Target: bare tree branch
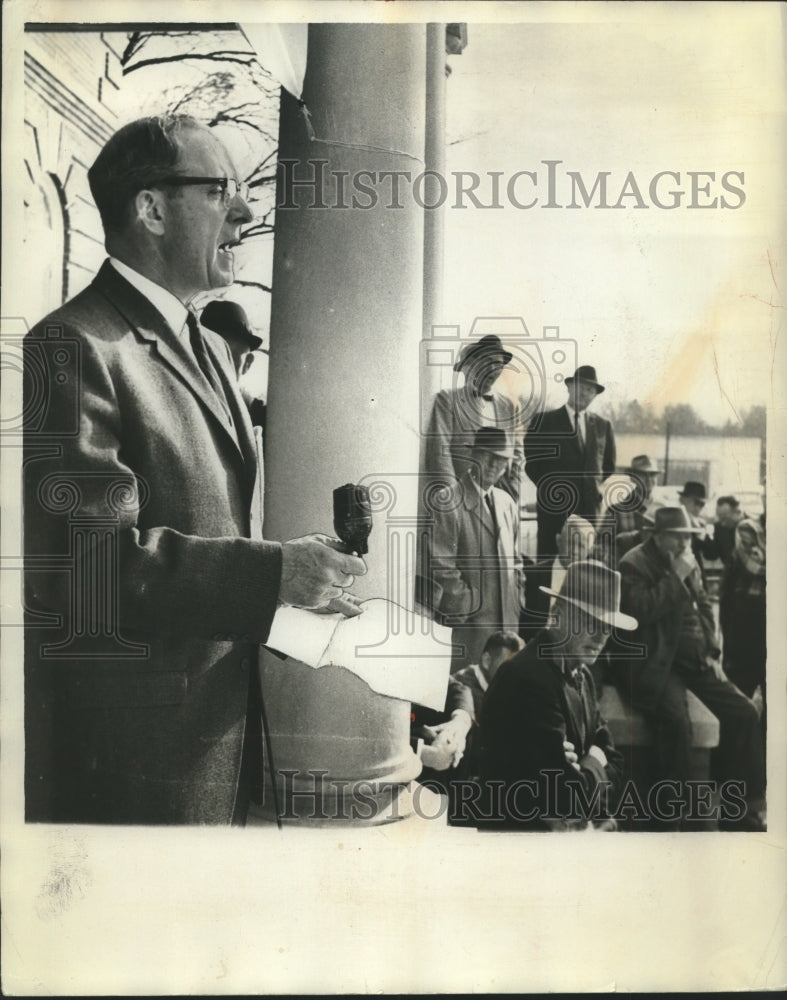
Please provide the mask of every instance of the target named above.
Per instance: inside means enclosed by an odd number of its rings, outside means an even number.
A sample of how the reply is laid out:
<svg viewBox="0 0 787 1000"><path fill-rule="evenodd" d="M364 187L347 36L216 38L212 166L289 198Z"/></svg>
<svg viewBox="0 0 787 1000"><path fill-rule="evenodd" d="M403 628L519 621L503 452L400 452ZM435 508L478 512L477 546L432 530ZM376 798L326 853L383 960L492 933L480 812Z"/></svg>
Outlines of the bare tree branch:
<svg viewBox="0 0 787 1000"><path fill-rule="evenodd" d="M276 173L259 176L255 178L253 173L252 175L253 179L248 181L250 188L256 188L276 181Z"/></svg>
<svg viewBox="0 0 787 1000"><path fill-rule="evenodd" d="M207 123L209 127L213 127L220 122L225 121L234 120L233 115L250 109L254 110L255 106L252 102L247 101L240 104L224 108L217 113L212 120Z"/></svg>
<svg viewBox="0 0 787 1000"><path fill-rule="evenodd" d="M192 30L185 31L167 31L166 34L156 31L135 31L128 34L128 43L120 59L121 66L125 67L128 63L151 39L165 37L168 39L175 37L199 37L202 33Z"/></svg>
<svg viewBox="0 0 787 1000"><path fill-rule="evenodd" d="M120 60L121 66L125 66L130 59L144 44L147 39L140 37L144 34L140 32L130 32L128 35L128 41Z"/></svg>
<svg viewBox="0 0 787 1000"><path fill-rule="evenodd" d="M271 287L259 282L235 278L234 284L250 287L255 287L265 292L271 293Z"/></svg>
<svg viewBox="0 0 787 1000"><path fill-rule="evenodd" d="M123 70L123 76L146 66L180 62L187 60L204 60L214 62L225 62L234 63L248 67L256 57L252 53L240 51L228 51L213 53L182 53L177 55L157 57L139 61L131 66L125 66Z"/></svg>
<svg viewBox="0 0 787 1000"><path fill-rule="evenodd" d="M254 223L241 234L241 242L247 241L253 238L269 234L274 232L274 225L263 220Z"/></svg>

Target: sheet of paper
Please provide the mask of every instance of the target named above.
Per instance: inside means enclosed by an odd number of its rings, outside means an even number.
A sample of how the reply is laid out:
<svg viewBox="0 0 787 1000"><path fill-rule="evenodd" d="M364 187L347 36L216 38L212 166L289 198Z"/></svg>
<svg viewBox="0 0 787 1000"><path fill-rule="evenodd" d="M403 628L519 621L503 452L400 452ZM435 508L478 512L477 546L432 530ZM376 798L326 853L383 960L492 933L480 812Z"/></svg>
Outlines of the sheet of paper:
<svg viewBox="0 0 787 1000"><path fill-rule="evenodd" d="M409 628L393 630L393 618L407 613L381 598L363 602L363 614L347 619L342 614L323 615L293 607L280 608L275 615L267 646L316 668L330 664L346 668L362 679L377 693L419 704L440 711L444 707L451 657L451 630L413 613L408 616Z"/></svg>

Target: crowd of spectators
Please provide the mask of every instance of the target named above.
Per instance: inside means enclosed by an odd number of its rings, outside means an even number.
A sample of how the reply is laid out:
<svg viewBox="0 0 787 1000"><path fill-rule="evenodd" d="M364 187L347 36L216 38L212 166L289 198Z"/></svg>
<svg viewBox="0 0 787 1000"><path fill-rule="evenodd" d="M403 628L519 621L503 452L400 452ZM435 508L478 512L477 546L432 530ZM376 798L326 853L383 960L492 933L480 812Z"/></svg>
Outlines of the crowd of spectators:
<svg viewBox="0 0 787 1000"><path fill-rule="evenodd" d="M419 568L419 598L437 620L452 627L453 659L445 714L428 719L414 706L414 733L426 767L423 780L435 780L453 802L473 802L479 825L550 829L616 829L615 806L632 791L598 702L601 685L615 682L629 711L642 713L650 736L650 789L669 781L671 809L650 812L651 829L683 829L691 825L692 733L688 692L692 692L718 719L719 740L711 755L712 801L729 805L714 813L719 829L764 829L766 700L765 589L765 517L749 518L733 495L719 497L712 523L705 522L706 484L688 480L680 491L678 506L660 505L653 495L660 469L650 455L637 455L626 468L630 490L612 494L604 485L616 468L614 427L588 410L604 388L591 365L580 366L565 382L569 397L563 407L536 415L525 428L510 421L517 408L495 403L495 381L512 356L496 337L486 337L463 353L456 370L472 365L475 383L437 395L422 469L431 497L437 485L445 502L427 508L427 544ZM518 544L517 478L523 454L522 472L537 486L537 553L523 560ZM462 434L451 434L446 409L461 398ZM709 595L709 572L720 565L719 601Z"/></svg>

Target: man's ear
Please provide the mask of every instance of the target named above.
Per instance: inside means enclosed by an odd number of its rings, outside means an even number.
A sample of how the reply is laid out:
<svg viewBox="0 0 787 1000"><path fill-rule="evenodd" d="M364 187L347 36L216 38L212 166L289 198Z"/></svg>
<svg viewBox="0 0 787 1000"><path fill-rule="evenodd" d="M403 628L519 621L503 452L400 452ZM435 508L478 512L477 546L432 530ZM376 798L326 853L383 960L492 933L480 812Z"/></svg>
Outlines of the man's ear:
<svg viewBox="0 0 787 1000"><path fill-rule="evenodd" d="M166 200L162 191L151 189L144 189L136 194L134 205L136 218L150 232L156 235L162 235L164 231L164 224L166 213Z"/></svg>

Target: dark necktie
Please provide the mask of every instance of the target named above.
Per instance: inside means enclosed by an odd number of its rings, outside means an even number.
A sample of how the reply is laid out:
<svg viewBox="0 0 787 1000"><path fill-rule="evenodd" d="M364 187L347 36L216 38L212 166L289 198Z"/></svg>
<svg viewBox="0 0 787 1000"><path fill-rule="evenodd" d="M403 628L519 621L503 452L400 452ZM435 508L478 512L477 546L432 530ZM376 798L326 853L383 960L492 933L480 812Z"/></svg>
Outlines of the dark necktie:
<svg viewBox="0 0 787 1000"><path fill-rule="evenodd" d="M197 317L190 309L186 319L190 342L194 355L201 370L205 376L218 400L222 406L231 425L232 420L224 391L217 373L209 356Z"/></svg>
<svg viewBox="0 0 787 1000"><path fill-rule="evenodd" d="M489 514L490 515L492 528L495 534L497 534L497 524L491 490L485 493L484 497Z"/></svg>
<svg viewBox="0 0 787 1000"><path fill-rule="evenodd" d="M578 442L580 449L584 449L585 442L584 437L581 414L578 411L575 415L575 424Z"/></svg>

